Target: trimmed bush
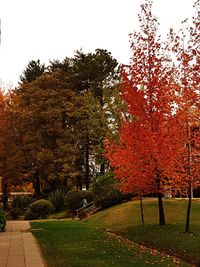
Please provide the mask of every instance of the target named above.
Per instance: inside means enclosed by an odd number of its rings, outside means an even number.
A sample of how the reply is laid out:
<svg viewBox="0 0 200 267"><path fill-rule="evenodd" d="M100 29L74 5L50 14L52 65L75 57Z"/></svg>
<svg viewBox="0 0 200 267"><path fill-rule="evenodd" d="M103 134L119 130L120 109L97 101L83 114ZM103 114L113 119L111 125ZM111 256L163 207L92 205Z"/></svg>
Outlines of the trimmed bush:
<svg viewBox="0 0 200 267"><path fill-rule="evenodd" d="M43 199L35 201L31 204L25 215L25 219L29 220L30 219L42 219L47 218L47 216L55 212L55 208L51 202L47 200Z"/></svg>
<svg viewBox="0 0 200 267"><path fill-rule="evenodd" d="M110 207L119 203L127 199L127 195L122 194L119 189L118 186L118 182L115 178L114 180L114 175L113 173L109 173L102 176L100 176L98 181L93 185L93 194L94 204L103 208L105 208ZM129 198L130 200L130 195Z"/></svg>
<svg viewBox="0 0 200 267"><path fill-rule="evenodd" d="M54 205L56 213L57 212L63 210L65 206L65 197L66 193L65 191L61 189L57 189L56 191L51 193L49 196L49 201Z"/></svg>
<svg viewBox="0 0 200 267"><path fill-rule="evenodd" d="M65 202L67 208L73 211L80 208L82 204L81 203L84 197L83 191L73 190L69 191L68 191L66 195Z"/></svg>
<svg viewBox="0 0 200 267"><path fill-rule="evenodd" d="M4 232L5 231L6 223L6 217L4 212L0 207L0 232Z"/></svg>

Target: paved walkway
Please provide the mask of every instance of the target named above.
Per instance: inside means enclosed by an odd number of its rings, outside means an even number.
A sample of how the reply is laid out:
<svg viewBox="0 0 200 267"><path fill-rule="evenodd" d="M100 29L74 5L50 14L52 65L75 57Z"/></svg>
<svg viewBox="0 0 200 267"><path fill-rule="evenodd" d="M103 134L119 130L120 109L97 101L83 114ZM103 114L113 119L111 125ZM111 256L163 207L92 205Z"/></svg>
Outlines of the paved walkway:
<svg viewBox="0 0 200 267"><path fill-rule="evenodd" d="M6 231L0 234L0 267L45 267L45 264L42 258L36 241L31 232L27 231L30 229L30 225L28 221L7 221Z"/></svg>

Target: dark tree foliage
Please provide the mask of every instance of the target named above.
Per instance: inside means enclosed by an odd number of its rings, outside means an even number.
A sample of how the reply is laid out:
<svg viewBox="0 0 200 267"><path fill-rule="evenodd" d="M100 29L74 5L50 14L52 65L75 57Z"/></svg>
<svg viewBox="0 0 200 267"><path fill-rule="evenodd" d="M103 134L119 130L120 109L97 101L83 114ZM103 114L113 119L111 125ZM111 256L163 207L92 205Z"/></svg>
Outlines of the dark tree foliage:
<svg viewBox="0 0 200 267"><path fill-rule="evenodd" d="M88 91L86 90L91 90L96 98L100 101L102 107L104 103L103 100L103 92L107 84L105 83L112 83L115 79L119 77L118 75L117 68L118 64L117 60L112 57L111 53L106 50L102 49L95 49L95 53L91 53L85 54L81 51L76 51L74 58L72 59L73 71L73 75L72 77L74 88L80 92Z"/></svg>
<svg viewBox="0 0 200 267"><path fill-rule="evenodd" d="M89 188L93 177L98 173L98 169L101 164L103 141L109 130L108 124L110 123L107 118L109 116L105 108L108 106L108 101L113 102L113 93L116 92L116 86L119 80L119 73L117 67L118 63L107 50L98 49L93 53L84 54L82 51L76 51L74 57L70 58L66 58L62 61L56 60L51 61L47 68L39 61L30 61L20 78L21 82L13 94L11 102L10 109L13 124L14 136L21 141L16 144L16 152L18 161L18 165L23 177L32 181L34 186L36 197L61 184L67 187L73 184L79 189L83 187Z"/></svg>
<svg viewBox="0 0 200 267"><path fill-rule="evenodd" d="M117 60L112 57L111 53L104 49L96 49L94 53L84 53L82 50L76 51L73 58L66 58L61 62L57 60L50 62L48 69L51 72L61 72L63 79L71 86L69 87L78 94L82 95L86 102L86 111L83 111L84 123L77 125L80 127L82 141L80 144L80 157L78 160L77 168L82 171L82 175L87 189L89 188L90 178L91 175L90 170L90 165L91 155L95 146L98 144L101 149L98 150L102 152L103 144L102 142L108 131L108 123L97 115L97 113L105 116L104 106L109 98L109 102L114 95L114 91L119 82L119 66ZM100 172L103 174L105 170L105 159L99 154ZM79 175L77 178L78 187L82 189L82 180ZM96 133L90 128L95 127L94 124L96 124ZM96 112L92 111L92 106L96 106ZM87 101L88 97L87 93L92 93L89 97L90 101ZM104 129L99 132L99 128Z"/></svg>
<svg viewBox="0 0 200 267"><path fill-rule="evenodd" d="M29 83L35 80L42 75L45 71L45 65L40 63L40 60L34 61L35 60L31 60L26 68L23 72L23 73L20 77L20 81L21 83L25 83L27 82Z"/></svg>

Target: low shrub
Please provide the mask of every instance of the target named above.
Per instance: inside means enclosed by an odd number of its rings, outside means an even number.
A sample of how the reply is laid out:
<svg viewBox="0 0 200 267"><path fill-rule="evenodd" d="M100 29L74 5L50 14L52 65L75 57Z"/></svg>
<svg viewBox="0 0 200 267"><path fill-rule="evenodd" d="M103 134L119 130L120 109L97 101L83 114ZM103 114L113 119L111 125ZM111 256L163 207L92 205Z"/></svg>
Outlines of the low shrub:
<svg viewBox="0 0 200 267"><path fill-rule="evenodd" d="M54 205L56 213L57 212L63 210L65 206L65 198L66 192L62 189L57 189L56 191L52 192L49 196L49 201Z"/></svg>
<svg viewBox="0 0 200 267"><path fill-rule="evenodd" d="M25 195L17 195L15 196L14 196L10 204L10 215L11 215L13 219L18 219L19 217L19 215L23 214L28 207L31 203L32 201L32 197Z"/></svg>
<svg viewBox="0 0 200 267"><path fill-rule="evenodd" d="M5 231L6 223L6 217L4 212L0 207L0 232L4 232Z"/></svg>
<svg viewBox="0 0 200 267"><path fill-rule="evenodd" d="M26 211L25 215L25 219L29 220L30 219L42 219L47 218L47 216L55 212L55 208L51 202L48 200L42 199L34 202L30 205L28 210Z"/></svg>
<svg viewBox="0 0 200 267"><path fill-rule="evenodd" d="M22 212L19 208L15 207L17 208L11 208L10 212L9 210L10 216L14 219L18 219L19 217L22 213Z"/></svg>
<svg viewBox="0 0 200 267"><path fill-rule="evenodd" d="M106 208L117 204L123 201L123 200L127 200L127 197L130 198L130 196L122 194L119 189L118 186L118 182L114 177L113 173L109 173L99 177L99 178L97 182L93 185L93 194L94 204L103 208Z"/></svg>
<svg viewBox="0 0 200 267"><path fill-rule="evenodd" d="M66 195L65 202L67 208L73 211L80 208L81 207L81 203L83 199L84 198L83 193L82 191L74 190L70 190L72 191L68 191Z"/></svg>

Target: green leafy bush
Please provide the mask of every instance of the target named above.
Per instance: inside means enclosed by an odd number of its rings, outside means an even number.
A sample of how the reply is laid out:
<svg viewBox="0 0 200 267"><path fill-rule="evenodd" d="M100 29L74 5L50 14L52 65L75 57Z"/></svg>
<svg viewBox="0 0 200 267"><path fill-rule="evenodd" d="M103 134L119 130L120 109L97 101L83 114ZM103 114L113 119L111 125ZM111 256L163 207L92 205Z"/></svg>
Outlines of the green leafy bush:
<svg viewBox="0 0 200 267"><path fill-rule="evenodd" d="M32 197L25 195L16 195L12 198L10 206L11 207L10 211L10 215L11 215L13 219L18 219L19 217L19 215L23 214L28 207L31 203L32 201Z"/></svg>
<svg viewBox="0 0 200 267"><path fill-rule="evenodd" d="M47 216L55 212L55 208L51 202L47 200L43 199L42 199L34 202L30 205L28 210L27 211L25 215L25 219L29 220L30 219L40 219L47 218Z"/></svg>
<svg viewBox="0 0 200 267"><path fill-rule="evenodd" d="M61 211L65 206L65 198L66 192L62 189L58 189L54 192L52 192L49 196L49 201L54 205L55 209L56 212Z"/></svg>
<svg viewBox="0 0 200 267"><path fill-rule="evenodd" d="M68 191L66 195L65 202L67 208L73 211L80 208L82 204L81 203L84 197L84 195L83 191L73 190L69 191Z"/></svg>
<svg viewBox="0 0 200 267"><path fill-rule="evenodd" d="M125 195L121 193L118 187L118 182L114 177L113 173L109 173L99 177L99 179L93 186L93 196L94 204L103 208L106 208L117 204L128 198L130 198L130 196Z"/></svg>
<svg viewBox="0 0 200 267"><path fill-rule="evenodd" d="M6 223L6 217L4 212L0 207L0 232L1 232L5 231Z"/></svg>

